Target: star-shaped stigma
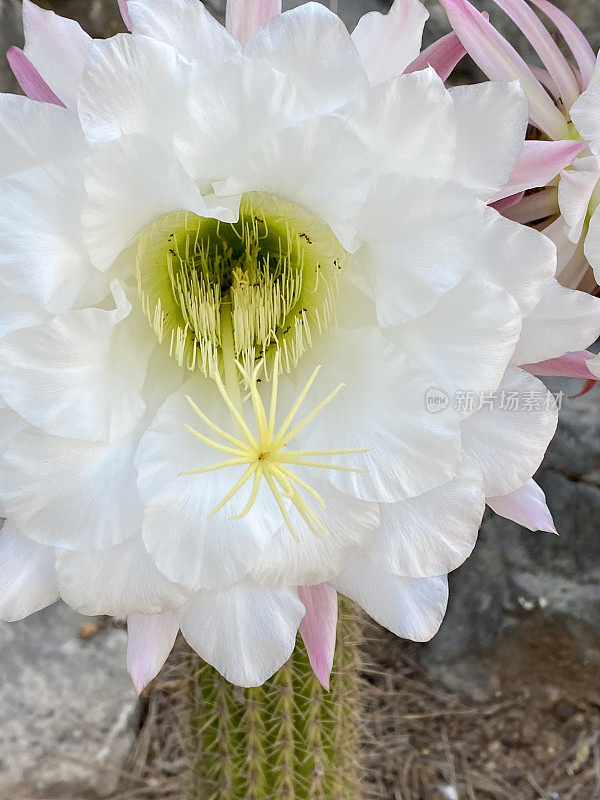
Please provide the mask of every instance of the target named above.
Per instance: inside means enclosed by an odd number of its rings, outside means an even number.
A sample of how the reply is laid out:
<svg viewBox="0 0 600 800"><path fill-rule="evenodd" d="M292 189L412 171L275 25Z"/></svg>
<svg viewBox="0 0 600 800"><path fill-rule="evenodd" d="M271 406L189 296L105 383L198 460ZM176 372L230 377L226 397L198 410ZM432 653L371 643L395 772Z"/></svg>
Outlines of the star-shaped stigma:
<svg viewBox="0 0 600 800"><path fill-rule="evenodd" d="M257 387L257 376L264 362L258 364L250 376L238 362L237 367L249 389L256 425L257 435L253 435L244 418L243 414L230 397L217 370L214 378L219 391L243 437L234 436L213 423L187 395L186 400L205 425L224 442L214 441L190 426L184 425L190 433L205 444L231 457L206 467L186 471L181 475L194 475L247 464L247 469L210 513L208 520L218 513L252 479L252 487L248 500L242 511L230 519L241 519L249 513L257 497L262 480L265 480L275 500L287 527L294 538L298 539L284 497L292 503L313 534L320 536L328 532L325 526L303 496L301 491L313 497L321 508L325 509L324 501L317 491L295 473L294 468L301 467L323 470L362 471L348 466L312 459L367 452L363 449L314 450L287 450L287 445L304 428L337 396L344 384L339 385L307 415L292 427L295 418L321 368L316 368L297 397L280 427L275 431L275 420L277 409L279 358L277 353L273 370L270 406L268 415Z"/></svg>

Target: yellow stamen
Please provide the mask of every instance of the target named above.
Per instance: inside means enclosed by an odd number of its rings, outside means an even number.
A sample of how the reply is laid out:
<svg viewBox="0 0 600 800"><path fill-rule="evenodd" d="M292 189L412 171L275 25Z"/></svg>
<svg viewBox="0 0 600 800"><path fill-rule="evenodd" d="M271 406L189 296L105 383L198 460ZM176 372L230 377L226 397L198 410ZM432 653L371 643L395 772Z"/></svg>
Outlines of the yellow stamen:
<svg viewBox="0 0 600 800"><path fill-rule="evenodd" d="M210 513L207 519L210 520L228 503L247 482L255 471L255 465L252 463L240 478L220 502L215 507Z"/></svg>
<svg viewBox="0 0 600 800"><path fill-rule="evenodd" d="M300 493L297 487L313 498L321 509L325 511L325 502L319 493L305 480L297 475L291 467L358 472L363 471L350 466L311 459L306 457L326 457L364 453L365 449L299 450L287 451L285 446L324 409L337 395L341 389L341 384L323 400L290 431L288 430L317 376L319 368L315 369L295 401L281 426L275 432L275 420L277 405L279 363L276 355L273 367L273 382L268 416L257 386L258 376L265 364L263 359L251 370L245 369L241 362L235 362L243 381L247 384L257 432L256 437L252 434L243 416L243 405L239 409L227 391L217 370L215 376L217 387L230 412L233 421L246 437L246 442L228 434L209 420L190 399L190 405L206 426L230 444L222 444L209 438L187 425L186 429L200 441L212 448L236 456L210 466L188 471L184 475L200 474L232 466L245 465L247 468L209 515L209 520L229 503L248 482L253 477L252 487L247 501L242 511L230 519L241 519L249 513L257 499L263 477L276 502L284 522L294 539L298 539L298 533L294 528L284 497L292 504L310 531L318 537L328 532L326 526ZM232 383L232 375L228 372L228 383Z"/></svg>
<svg viewBox="0 0 600 800"><path fill-rule="evenodd" d="M244 447L244 443L240 440L224 431L213 423L199 408L187 394L186 399L194 411L207 426L215 433L235 445L242 448Z"/></svg>
<svg viewBox="0 0 600 800"><path fill-rule="evenodd" d="M233 454L239 456L244 456L244 450L237 448L238 449L213 441L185 423L184 428L195 437L204 443L222 452Z"/></svg>

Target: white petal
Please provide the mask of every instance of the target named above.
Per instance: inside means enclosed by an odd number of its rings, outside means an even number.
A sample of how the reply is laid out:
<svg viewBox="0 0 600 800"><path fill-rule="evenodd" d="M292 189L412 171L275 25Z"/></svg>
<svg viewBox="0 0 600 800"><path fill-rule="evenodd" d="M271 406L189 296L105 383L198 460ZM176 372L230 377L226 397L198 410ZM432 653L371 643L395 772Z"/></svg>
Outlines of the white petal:
<svg viewBox="0 0 600 800"><path fill-rule="evenodd" d="M566 223L565 232L569 240L574 243L578 243L581 237L586 219L592 194L600 178L600 172L574 168L573 169L562 170L558 187L558 198L560 210L565 223ZM577 160L573 166L577 168Z"/></svg>
<svg viewBox="0 0 600 800"><path fill-rule="evenodd" d="M474 254L473 272L504 289L517 303L523 315L527 314L537 305L548 282L554 276L556 269L556 253L553 245L546 236L536 230L506 219L493 208L485 206L472 242Z"/></svg>
<svg viewBox="0 0 600 800"><path fill-rule="evenodd" d="M296 471L323 499L325 506L324 511L307 495L306 500L327 531L318 536L310 529L294 506L289 512L297 539L293 538L287 527L280 528L253 566L251 573L256 583L267 585L312 585L324 582L338 574L374 536L379 523L379 509L376 503L368 503L342 493L323 480L316 480L309 470Z"/></svg>
<svg viewBox="0 0 600 800"><path fill-rule="evenodd" d="M596 285L594 274L584 252L584 240L580 240L578 244L574 244L566 237L563 217L557 217L552 223L543 229L543 234L554 243L557 249L557 261L556 278L564 287L578 289L592 293Z"/></svg>
<svg viewBox="0 0 600 800"><path fill-rule="evenodd" d="M62 158L13 175L0 182L0 285L11 292L33 296L41 304L50 305L56 313L68 309L93 270L80 238L80 218L83 193L80 161Z"/></svg>
<svg viewBox="0 0 600 800"><path fill-rule="evenodd" d="M189 119L175 133L174 142L180 159L194 179L202 182L203 186L215 179L227 179L232 162L240 160L267 137L305 115L303 105L299 101L292 81L263 62L241 57L230 61L194 83L189 92L188 101Z"/></svg>
<svg viewBox="0 0 600 800"><path fill-rule="evenodd" d="M139 421L145 409L141 394L149 356L156 343L153 334L142 315L131 314L132 307L121 288L116 283L114 287L116 308L111 311L93 308L74 311L52 318L38 326L15 331L0 340L0 382L6 403L32 424L55 436L102 441L116 441L131 432Z"/></svg>
<svg viewBox="0 0 600 800"><path fill-rule="evenodd" d="M359 96L337 113L345 119L348 126L367 146L377 168L381 174L396 173L403 176L411 175L421 178L439 177L448 179L452 172L456 151L456 125L452 97L432 68L409 75L403 75L379 85Z"/></svg>
<svg viewBox="0 0 600 800"><path fill-rule="evenodd" d="M577 246L566 237L564 221L559 217L543 229L543 234L553 242L557 249L557 264L556 277L566 286L571 286L572 284L563 282L563 272L569 272L569 264L573 258L577 248ZM558 213L558 207L555 212Z"/></svg>
<svg viewBox="0 0 600 800"><path fill-rule="evenodd" d="M200 0L128 0L128 8L134 34L146 36L172 46L182 55L195 62L204 70L210 70L232 57L239 51L239 45L225 29L208 11Z"/></svg>
<svg viewBox="0 0 600 800"><path fill-rule="evenodd" d="M461 392L495 391L513 353L521 329L521 316L516 302L499 287L469 272L458 286L445 294L430 313L392 329L394 338L413 360L434 375L438 385L451 399Z"/></svg>
<svg viewBox="0 0 600 800"><path fill-rule="evenodd" d="M196 73L194 66L170 46L146 37L120 34L107 40L96 40L91 47L84 74L78 100L78 109L82 127L89 142L97 146L124 135L138 133L148 135L167 148L171 144L173 132L181 120L185 105L186 92Z"/></svg>
<svg viewBox="0 0 600 800"><path fill-rule="evenodd" d="M141 527L142 508L138 496L133 460L135 444L128 438L112 446L48 436L35 428L28 428L10 441L0 456L0 503L7 514L21 530L40 543L64 548L81 550L107 547L124 540Z"/></svg>
<svg viewBox="0 0 600 800"><path fill-rule="evenodd" d="M27 426L26 421L7 406L0 396L0 451L2 451L9 442L11 440Z"/></svg>
<svg viewBox="0 0 600 800"><path fill-rule="evenodd" d="M275 17L250 38L245 49L246 54L252 58L267 61L276 70L293 78L301 94L317 113L325 113L340 107L368 87L367 79L357 50L342 20L319 3L309 2Z"/></svg>
<svg viewBox="0 0 600 800"><path fill-rule="evenodd" d="M78 612L89 615L103 614L122 617L132 614L157 614L170 610L184 603L188 596L180 586L170 582L159 572L146 551L139 533L119 544L104 549L80 552L72 551L58 551L56 566L61 595L65 602Z"/></svg>
<svg viewBox="0 0 600 800"><path fill-rule="evenodd" d="M446 610L448 595L447 576L413 579L396 576L386 572L365 557L346 568L331 584L340 592L356 602L376 621L400 637L422 642L430 640L438 630Z"/></svg>
<svg viewBox="0 0 600 800"><path fill-rule="evenodd" d="M397 325L431 311L440 297L458 284L475 261L472 249L479 233L480 214L471 195L457 184L435 180L403 179L397 176L385 176L374 185L362 211L359 237L366 241L357 254L373 285L379 323L384 326ZM340 319L344 321L344 309L340 306Z"/></svg>
<svg viewBox="0 0 600 800"><path fill-rule="evenodd" d="M516 367L509 367L499 387L493 402L465 419L461 424L463 448L479 464L484 476L486 496L493 497L510 493L522 486L537 470L556 429L558 414L555 401L542 382Z"/></svg>
<svg viewBox="0 0 600 800"><path fill-rule="evenodd" d="M598 111L600 108L600 85L596 79L584 93L579 98L571 108L570 113L576 128L581 137L590 143L592 151L596 156L600 157L600 117ZM596 71L596 76L600 72L597 66Z"/></svg>
<svg viewBox="0 0 600 800"><path fill-rule="evenodd" d="M513 521L533 531L543 531L556 533L556 531L550 510L548 508L543 490L533 480L529 480L521 487L512 493L498 497L487 498L488 505L498 514Z"/></svg>
<svg viewBox="0 0 600 800"><path fill-rule="evenodd" d="M294 589L276 590L252 585L248 580L221 592L203 592L179 617L182 634L193 649L233 684L247 687L260 685L275 673L289 658L295 646L297 629L306 611Z"/></svg>
<svg viewBox="0 0 600 800"><path fill-rule="evenodd" d="M593 270L597 282L600 281L600 204L592 216L589 224L589 228L585 243L585 254Z"/></svg>
<svg viewBox="0 0 600 800"><path fill-rule="evenodd" d="M135 689L138 694L157 676L169 655L173 647L179 628L178 619L170 612L162 614L152 615L130 615L127 619L128 638L127 653L127 667L132 679Z"/></svg>
<svg viewBox="0 0 600 800"><path fill-rule="evenodd" d="M0 619L9 622L17 621L53 603L59 596L54 564L54 552L53 548L43 546L21 535L11 523L7 521L0 531Z"/></svg>
<svg viewBox="0 0 600 800"><path fill-rule="evenodd" d="M430 376L412 364L398 348L384 338L376 327L340 331L338 335L325 337L304 355L298 366L298 380L302 383L318 365L322 367L305 406L308 411L340 384L345 384L338 396L295 436L290 445L291 449L314 450L364 449L368 452L331 457L331 461L365 472L331 471L326 474L329 481L340 490L366 500L392 502L427 491L452 477L459 458L458 422L453 409L449 408L437 414L427 413L425 406L426 392L432 385ZM282 401L283 409L290 406Z"/></svg>
<svg viewBox="0 0 600 800"><path fill-rule="evenodd" d="M355 237L358 213L367 193L369 180L368 155L364 146L340 118L324 116L294 126L274 135L232 167L229 181L215 183L215 191L226 195L258 190L277 195L293 203L305 206L327 223L347 250L356 249Z"/></svg>
<svg viewBox="0 0 600 800"><path fill-rule="evenodd" d="M417 0L395 0L387 14L374 11L366 14L361 17L352 35L353 40L358 50L371 83L376 84L403 73L405 69L420 54L423 29L429 15L423 4Z"/></svg>
<svg viewBox="0 0 600 800"><path fill-rule="evenodd" d="M37 326L44 322L48 317L48 313L33 298L23 295L15 295L6 291L0 294L0 339L15 330Z"/></svg>
<svg viewBox="0 0 600 800"><path fill-rule="evenodd" d="M244 508L250 492L251 482L209 521L208 516L246 470L246 466L233 466L202 474L182 475L187 471L205 467L232 457L211 448L194 437L183 425L187 424L206 435L214 437L192 410L184 395L189 394L215 424L235 435L236 429L213 381L198 374L163 404L140 443L136 458L140 491L145 502L145 513L143 534L146 547L160 570L173 581L179 582L193 590L203 588L220 589L235 583L245 575L273 535L283 524L282 517L264 481L252 510L242 519L230 519Z"/></svg>
<svg viewBox="0 0 600 800"><path fill-rule="evenodd" d="M486 82L477 85L456 87L452 90L458 127L458 153L453 176L466 185L474 188L481 199L488 200L506 183L521 152L528 123L528 104L519 82L507 83Z"/></svg>
<svg viewBox="0 0 600 800"><path fill-rule="evenodd" d="M24 53L51 88L67 107L74 108L83 69L92 40L76 21L58 16L54 12L41 9L29 0L23 0L23 19L25 38Z"/></svg>
<svg viewBox="0 0 600 800"><path fill-rule="evenodd" d="M485 507L485 498L481 472L475 463L465 457L455 479L426 493L398 503L381 505L381 525L368 549L369 557L383 569L396 575L414 578L431 577L447 573L457 568L470 554L476 542L479 527Z"/></svg>
<svg viewBox="0 0 600 800"><path fill-rule="evenodd" d="M82 212L83 237L93 263L100 269L107 269L126 246L138 235L158 218L179 210L188 210L199 215L206 215L206 206L197 187L178 161L168 152L146 137L131 135L109 143L96 151L86 170L85 185L88 197Z"/></svg>
<svg viewBox="0 0 600 800"><path fill-rule="evenodd" d="M585 293L565 288L553 279L547 283L539 303L524 319L522 332L513 359L515 364L529 364L561 356L566 353L585 349L595 341L600 333L600 300Z"/></svg>
<svg viewBox="0 0 600 800"><path fill-rule="evenodd" d="M60 106L33 101L28 98L9 94L0 94L0 178L4 178L14 173L41 165L48 161L66 156L85 155L86 147L76 116Z"/></svg>

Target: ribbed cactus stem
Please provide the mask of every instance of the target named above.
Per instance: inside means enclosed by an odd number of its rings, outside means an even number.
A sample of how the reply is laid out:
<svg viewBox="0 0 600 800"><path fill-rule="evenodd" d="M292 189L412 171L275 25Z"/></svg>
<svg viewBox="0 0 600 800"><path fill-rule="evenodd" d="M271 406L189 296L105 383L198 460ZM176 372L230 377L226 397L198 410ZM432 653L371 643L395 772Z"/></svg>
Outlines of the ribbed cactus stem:
<svg viewBox="0 0 600 800"><path fill-rule="evenodd" d="M347 600L340 598L338 634L330 692L324 690L313 675L303 643L299 637L295 652L279 672L261 687L243 690L232 686L211 667L194 655L190 655L190 711L193 776L190 800L360 800L359 746L360 728L358 700L360 675L359 641L361 628L360 618Z"/></svg>

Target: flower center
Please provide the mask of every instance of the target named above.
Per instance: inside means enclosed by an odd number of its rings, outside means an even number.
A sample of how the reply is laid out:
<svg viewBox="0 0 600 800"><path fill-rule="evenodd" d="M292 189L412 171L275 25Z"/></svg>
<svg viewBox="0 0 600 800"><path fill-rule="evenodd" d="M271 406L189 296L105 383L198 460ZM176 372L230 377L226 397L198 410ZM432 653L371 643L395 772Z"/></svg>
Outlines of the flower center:
<svg viewBox="0 0 600 800"><path fill-rule="evenodd" d="M171 354L180 365L192 370L198 368L211 378L224 360L224 342L229 357L239 362L251 373L255 363L264 359L266 368L280 352L280 368L289 372L310 345L313 331L323 332L335 318L337 287L347 260L347 254L327 225L304 209L268 194L253 192L242 196L238 223L225 223L188 212L177 212L160 219L140 239L137 258L137 280L144 311L160 341L169 340Z"/></svg>

